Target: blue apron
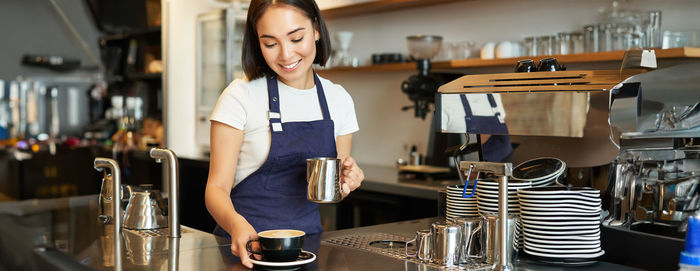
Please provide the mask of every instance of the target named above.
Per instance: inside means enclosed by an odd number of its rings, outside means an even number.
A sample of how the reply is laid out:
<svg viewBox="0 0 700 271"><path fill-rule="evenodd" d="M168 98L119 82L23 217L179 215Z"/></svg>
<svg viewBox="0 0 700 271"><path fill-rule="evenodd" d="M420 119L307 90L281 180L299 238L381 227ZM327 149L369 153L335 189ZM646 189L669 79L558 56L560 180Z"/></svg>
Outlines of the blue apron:
<svg viewBox="0 0 700 271"><path fill-rule="evenodd" d="M506 162L513 149L508 134L508 130L506 124L499 121L499 117L500 113L498 112L493 116L474 116L473 114L466 96L463 94L460 95L461 101L465 110L465 120L468 133L479 134L492 134L489 138L482 146L482 153L484 161L499 162ZM491 94L486 94L490 105L493 109L497 107L496 101Z"/></svg>
<svg viewBox="0 0 700 271"><path fill-rule="evenodd" d="M301 230L309 234L322 232L317 203L307 200L306 159L314 157L337 157L334 130L334 124L330 116L322 85L317 75L313 73L319 102L323 115L323 120L304 122L281 122L278 85L276 77L267 77L271 139L270 151L266 160L260 168L243 180L232 189L230 196L235 210L249 222L257 232L274 229L292 229ZM218 224L214 233L220 236L231 238Z"/></svg>

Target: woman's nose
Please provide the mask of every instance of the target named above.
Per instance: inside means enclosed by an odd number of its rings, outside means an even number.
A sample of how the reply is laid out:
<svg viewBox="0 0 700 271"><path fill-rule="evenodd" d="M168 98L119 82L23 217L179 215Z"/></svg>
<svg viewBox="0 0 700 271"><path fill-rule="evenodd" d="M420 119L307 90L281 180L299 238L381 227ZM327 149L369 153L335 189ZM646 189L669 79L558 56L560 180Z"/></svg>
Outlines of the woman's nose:
<svg viewBox="0 0 700 271"><path fill-rule="evenodd" d="M282 60L286 60L290 58L293 54L293 48L292 44L286 43L281 43L280 46L281 51L280 52L280 57Z"/></svg>

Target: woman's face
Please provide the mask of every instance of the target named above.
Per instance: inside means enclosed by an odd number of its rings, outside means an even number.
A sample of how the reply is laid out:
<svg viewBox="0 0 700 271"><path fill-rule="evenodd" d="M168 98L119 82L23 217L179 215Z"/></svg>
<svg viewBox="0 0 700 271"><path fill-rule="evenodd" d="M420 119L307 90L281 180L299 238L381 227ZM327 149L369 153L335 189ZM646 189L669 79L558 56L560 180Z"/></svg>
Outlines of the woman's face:
<svg viewBox="0 0 700 271"><path fill-rule="evenodd" d="M312 88L314 82L311 69L316 53L315 42L319 39L319 35L311 20L299 9L288 5L277 5L268 7L256 24L261 51L266 63L278 76L281 81L289 86L300 89Z"/></svg>

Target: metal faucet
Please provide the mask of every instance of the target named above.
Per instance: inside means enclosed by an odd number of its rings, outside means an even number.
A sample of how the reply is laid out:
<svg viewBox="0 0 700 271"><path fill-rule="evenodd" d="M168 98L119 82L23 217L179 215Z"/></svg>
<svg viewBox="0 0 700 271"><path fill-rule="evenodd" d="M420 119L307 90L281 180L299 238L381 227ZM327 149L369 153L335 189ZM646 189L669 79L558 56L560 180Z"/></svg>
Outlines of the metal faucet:
<svg viewBox="0 0 700 271"><path fill-rule="evenodd" d="M162 163L163 159L167 161L168 173L167 177L168 179L168 193L169 197L168 204L168 223L170 231L169 237L177 238L181 237L180 232L179 207L179 186L178 173L179 171L178 160L174 152L168 149L153 148L149 151L151 158L155 159L157 163Z"/></svg>
<svg viewBox="0 0 700 271"><path fill-rule="evenodd" d="M479 162L463 161L460 164L460 169L472 169L477 171L475 172L490 172L501 177L499 184L499 212L498 216L499 224L499 234L500 236L497 251L500 253L499 262L492 267L492 270L514 270L507 252L509 248L507 241L508 231L508 183L509 177L512 177L512 163Z"/></svg>
<svg viewBox="0 0 700 271"><path fill-rule="evenodd" d="M99 221L106 223L113 222L114 229L113 234L115 257L115 264L116 270L121 270L121 254L115 252L120 252L121 246L121 189L121 182L120 169L118 163L112 159L97 157L94 161L94 167L96 170L104 172L105 181L102 188L108 190L100 192L100 211L104 212L104 205L108 205L107 202L111 193L111 199L112 211L111 216L102 214ZM104 169L109 169L111 173L111 179L112 183L111 192L105 186L106 183L108 187L109 176Z"/></svg>

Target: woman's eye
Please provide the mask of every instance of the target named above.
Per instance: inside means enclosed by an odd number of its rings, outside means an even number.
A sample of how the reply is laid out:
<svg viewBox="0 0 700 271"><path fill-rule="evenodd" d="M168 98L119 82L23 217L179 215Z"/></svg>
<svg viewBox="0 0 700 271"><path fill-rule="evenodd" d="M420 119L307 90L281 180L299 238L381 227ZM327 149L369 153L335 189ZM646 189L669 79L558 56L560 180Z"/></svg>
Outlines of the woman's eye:
<svg viewBox="0 0 700 271"><path fill-rule="evenodd" d="M298 38L300 39L294 39L291 41L296 43L299 42L303 40L303 37Z"/></svg>
<svg viewBox="0 0 700 271"><path fill-rule="evenodd" d="M265 47L268 48L274 47L276 44L277 43L273 43L271 44L264 44Z"/></svg>

